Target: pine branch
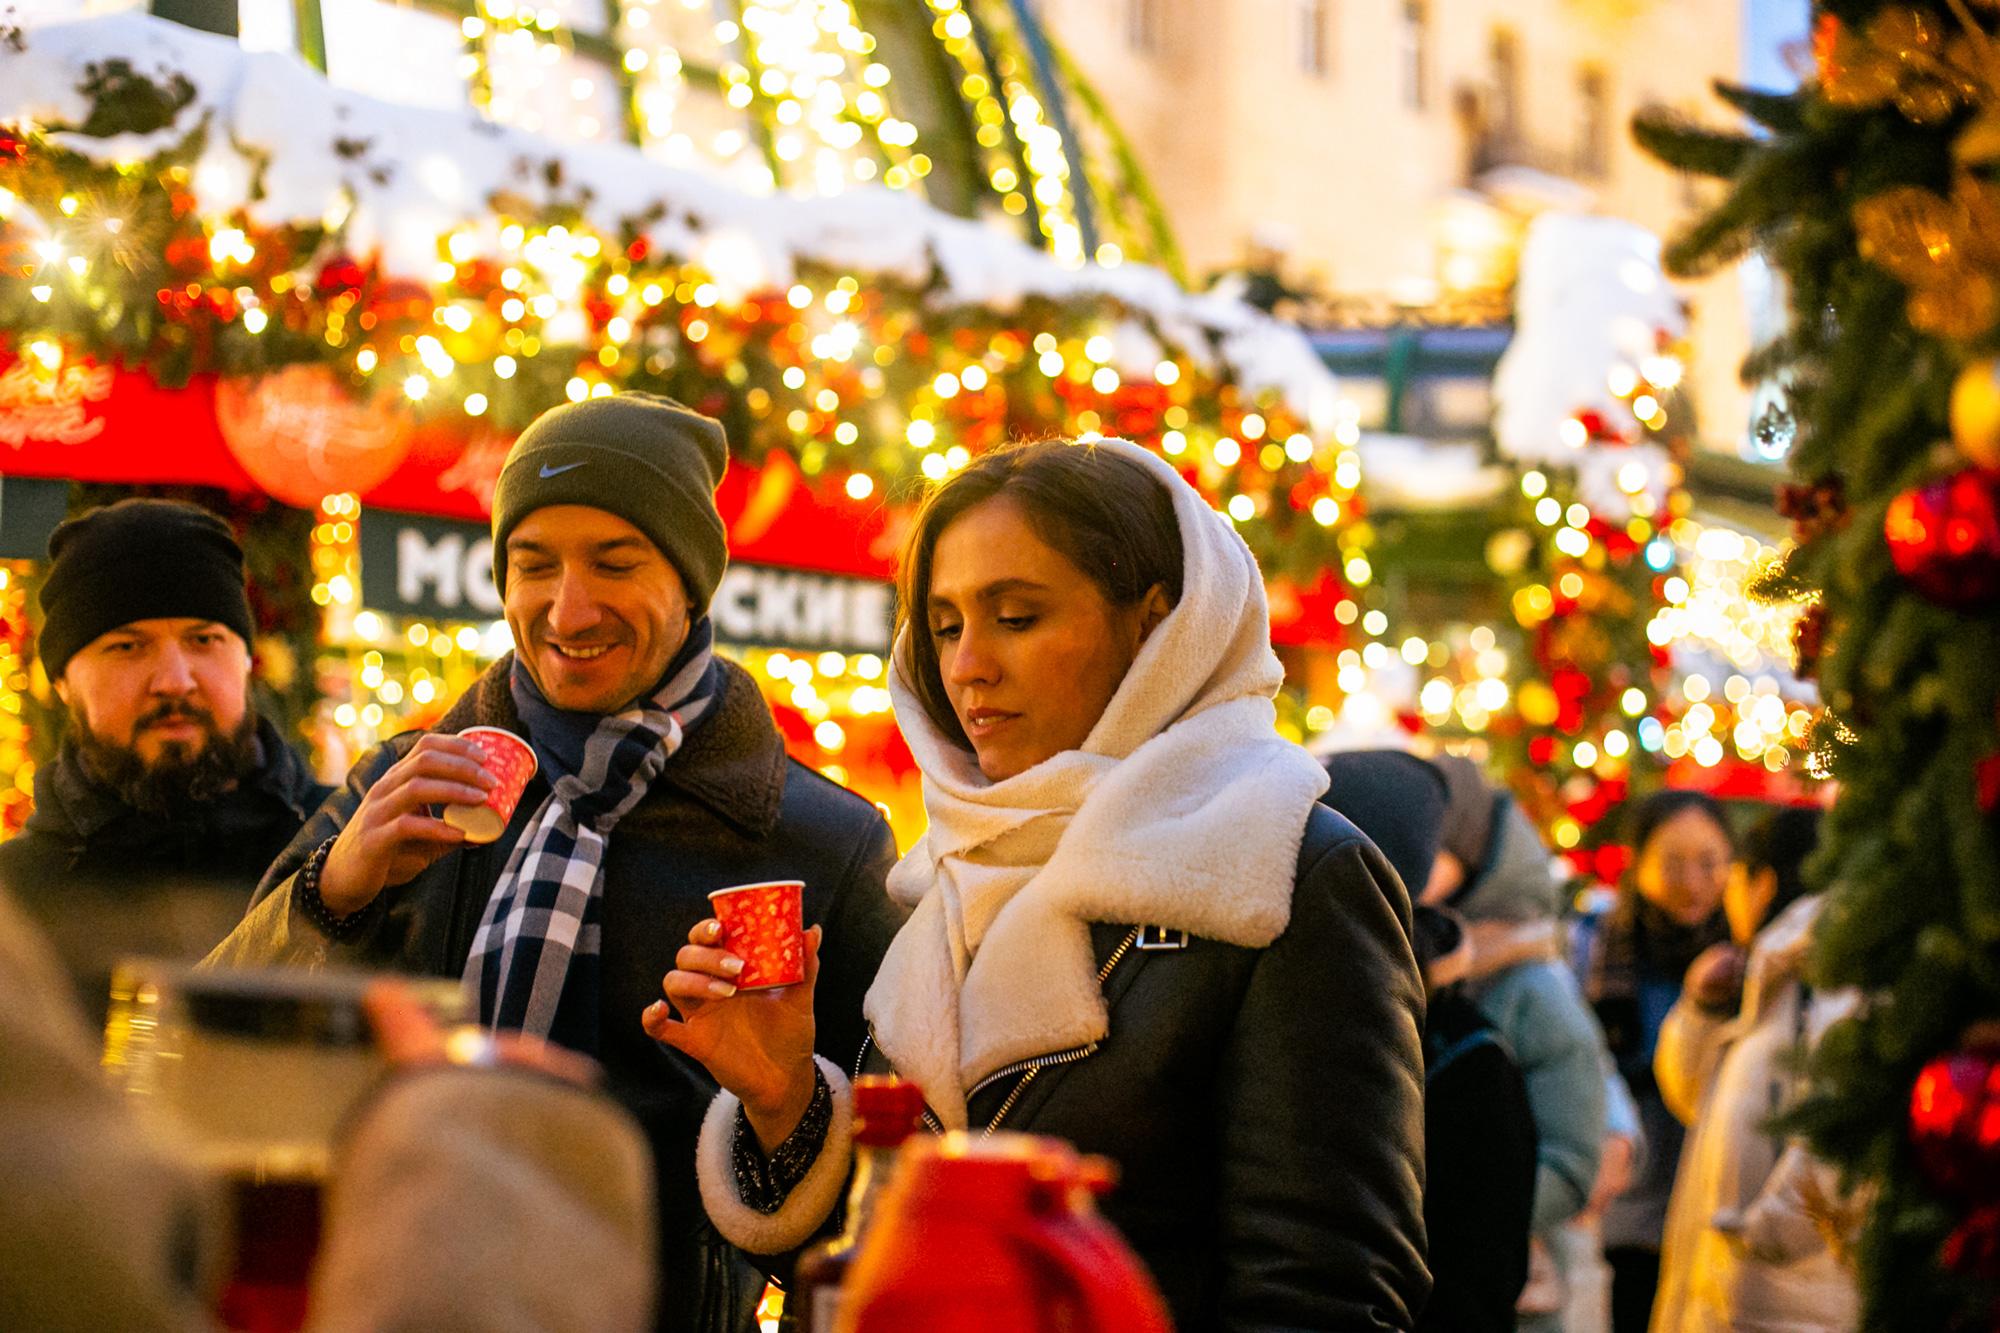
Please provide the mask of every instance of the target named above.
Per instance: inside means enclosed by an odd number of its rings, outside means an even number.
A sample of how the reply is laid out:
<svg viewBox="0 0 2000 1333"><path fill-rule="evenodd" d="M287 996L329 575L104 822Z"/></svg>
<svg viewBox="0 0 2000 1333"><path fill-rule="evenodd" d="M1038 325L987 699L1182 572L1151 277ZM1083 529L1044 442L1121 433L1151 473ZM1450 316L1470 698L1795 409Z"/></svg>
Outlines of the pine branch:
<svg viewBox="0 0 2000 1333"><path fill-rule="evenodd" d="M1695 174L1726 179L1736 176L1757 141L1737 132L1713 130L1699 125L1684 115L1662 107L1639 111L1631 124L1635 140L1643 150L1670 167Z"/></svg>
<svg viewBox="0 0 2000 1333"><path fill-rule="evenodd" d="M1780 135L1795 135L1804 133L1807 127L1803 109L1806 99L1799 93L1773 93L1717 80L1713 86L1718 97L1764 128Z"/></svg>

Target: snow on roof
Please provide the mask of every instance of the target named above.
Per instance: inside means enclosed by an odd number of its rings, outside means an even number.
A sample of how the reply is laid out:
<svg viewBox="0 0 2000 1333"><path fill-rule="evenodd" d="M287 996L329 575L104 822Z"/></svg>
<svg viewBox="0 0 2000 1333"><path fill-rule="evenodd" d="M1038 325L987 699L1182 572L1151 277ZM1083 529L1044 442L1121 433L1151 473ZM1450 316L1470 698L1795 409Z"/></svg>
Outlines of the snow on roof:
<svg viewBox="0 0 2000 1333"><path fill-rule="evenodd" d="M0 123L81 124L92 103L81 89L89 67L120 58L157 84L185 75L195 93L169 126L149 134L94 137L63 130L50 140L95 161L137 161L180 144L205 121L210 129L191 183L201 211L216 216L242 209L258 225L334 223L357 255L379 253L386 272L423 281L436 269L439 236L466 229L497 240L494 199L504 194L535 205L571 205L603 235L634 224L659 252L700 262L728 292L787 286L805 263L922 287L937 273L931 300L1012 312L1032 297L1064 302L1107 297L1144 319L1158 336L1210 369L1212 353L1247 392L1273 391L1317 430L1330 430L1336 398L1334 379L1300 333L1235 300L1184 291L1159 269L1137 264L1066 268L1011 235L939 211L912 195L865 187L827 198L756 197L702 173L660 164L630 146L556 142L462 112L401 106L337 88L293 54L246 51L234 41L140 14L125 13L28 30L22 50L0 47ZM1158 345L1127 322L1114 339L1124 361Z"/></svg>

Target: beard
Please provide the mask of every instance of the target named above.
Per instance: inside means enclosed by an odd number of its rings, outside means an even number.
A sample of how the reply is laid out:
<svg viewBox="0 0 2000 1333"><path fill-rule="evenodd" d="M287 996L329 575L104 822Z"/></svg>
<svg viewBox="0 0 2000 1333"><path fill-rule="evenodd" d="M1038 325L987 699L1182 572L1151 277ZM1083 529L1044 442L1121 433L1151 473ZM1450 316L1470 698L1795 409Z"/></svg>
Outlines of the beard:
<svg viewBox="0 0 2000 1333"><path fill-rule="evenodd" d="M152 814L169 814L214 800L256 770L258 759L257 714L248 708L233 733L225 733L206 709L169 700L141 715L131 731L134 739L147 726L170 719L190 721L203 729L204 741L198 746L183 742L168 742L150 763L141 757L131 743L113 742L96 733L78 704L70 705L72 732L85 775L135 809Z"/></svg>

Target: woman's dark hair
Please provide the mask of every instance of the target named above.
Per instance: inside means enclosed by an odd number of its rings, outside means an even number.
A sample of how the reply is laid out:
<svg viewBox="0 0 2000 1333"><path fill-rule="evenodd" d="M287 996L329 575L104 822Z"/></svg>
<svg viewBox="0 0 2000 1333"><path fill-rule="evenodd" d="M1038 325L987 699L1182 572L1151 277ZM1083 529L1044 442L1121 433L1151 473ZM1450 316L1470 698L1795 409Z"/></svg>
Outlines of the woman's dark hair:
<svg viewBox="0 0 2000 1333"><path fill-rule="evenodd" d="M1814 807L1789 807L1771 813L1751 828L1742 840L1739 854L1747 869L1753 874L1767 868L1776 873L1776 892L1765 913L1768 922L1810 891L1803 873L1804 864L1817 847L1822 812Z"/></svg>
<svg viewBox="0 0 2000 1333"><path fill-rule="evenodd" d="M1163 587L1170 604L1178 604L1183 588L1184 552L1172 495L1141 461L1086 443L1051 440L1009 445L985 454L929 492L921 503L901 553L898 582L897 631L909 626L912 685L931 722L957 745L971 748L944 692L936 648L926 627L935 546L942 532L969 509L1003 495L1017 503L1037 535L1087 576L1114 606L1127 607L1141 600L1155 586Z"/></svg>
<svg viewBox="0 0 2000 1333"><path fill-rule="evenodd" d="M1726 813L1719 802L1705 793L1687 790L1663 790L1650 794L1629 815L1627 843L1632 852L1635 864L1650 839L1663 825L1684 812L1697 811L1712 820L1727 841L1733 844L1734 840Z"/></svg>

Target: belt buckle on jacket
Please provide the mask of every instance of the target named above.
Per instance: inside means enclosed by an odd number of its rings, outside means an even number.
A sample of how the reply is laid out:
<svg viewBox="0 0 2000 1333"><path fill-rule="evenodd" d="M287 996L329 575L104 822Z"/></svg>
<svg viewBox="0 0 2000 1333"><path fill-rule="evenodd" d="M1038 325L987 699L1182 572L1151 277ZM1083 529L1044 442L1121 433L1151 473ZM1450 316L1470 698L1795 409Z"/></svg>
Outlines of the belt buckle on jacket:
<svg viewBox="0 0 2000 1333"><path fill-rule="evenodd" d="M1143 951L1178 951L1189 947L1190 937L1188 931L1149 925L1141 927L1134 947Z"/></svg>

